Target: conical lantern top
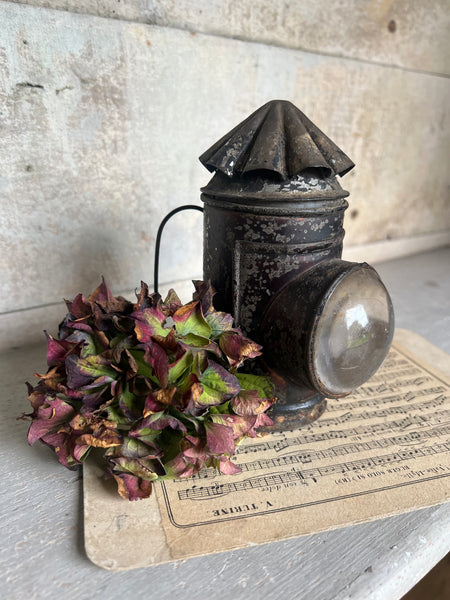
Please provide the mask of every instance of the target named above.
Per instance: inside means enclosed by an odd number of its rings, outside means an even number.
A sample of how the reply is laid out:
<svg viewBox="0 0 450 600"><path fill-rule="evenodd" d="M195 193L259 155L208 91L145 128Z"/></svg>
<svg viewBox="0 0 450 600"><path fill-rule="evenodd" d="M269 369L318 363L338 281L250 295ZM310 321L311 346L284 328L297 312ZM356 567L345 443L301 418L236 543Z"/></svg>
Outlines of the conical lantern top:
<svg viewBox="0 0 450 600"><path fill-rule="evenodd" d="M336 175L343 175L353 168L354 164L344 152L289 101L273 100L262 106L218 141L201 156L200 160L211 172L219 171L231 178L240 177L252 171L274 173L276 177L284 181L293 179L304 171L315 172L319 177L324 178Z"/></svg>

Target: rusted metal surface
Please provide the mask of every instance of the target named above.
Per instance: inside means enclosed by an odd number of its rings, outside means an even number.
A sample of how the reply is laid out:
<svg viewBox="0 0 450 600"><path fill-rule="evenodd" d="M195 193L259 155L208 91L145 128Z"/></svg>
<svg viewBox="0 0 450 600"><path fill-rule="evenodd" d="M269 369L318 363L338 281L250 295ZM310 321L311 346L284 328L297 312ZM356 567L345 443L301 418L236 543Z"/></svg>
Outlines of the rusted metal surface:
<svg viewBox="0 0 450 600"><path fill-rule="evenodd" d="M262 314L275 294L294 277L323 260L340 257L342 249L343 229L343 214L348 202L344 200L332 201L333 210L329 212L329 207L323 202L318 201L307 210L301 206L289 208L275 206L263 213L247 210L243 206L225 204L222 200L203 193L202 199L205 203L204 230L204 273L218 291L217 307L232 313L245 332L259 341L261 336L260 325Z"/></svg>
<svg viewBox="0 0 450 600"><path fill-rule="evenodd" d="M321 262L339 258L342 250L344 212L348 205L345 199L348 193L343 190L336 179L336 174L344 174L354 166L351 160L296 107L285 101L272 101L262 107L222 138L200 157L201 162L216 175L202 191L202 199L205 204L204 219L204 277L210 280L218 292L216 299L217 308L231 312L246 334L260 342L264 342L263 316L274 298L291 281ZM312 389L307 377L302 377L300 368L293 373L275 367L281 362L271 360L273 356L283 357L292 351L288 337L283 333L286 326L305 333L313 316L295 303L288 310L285 321L272 347L266 349L271 367L277 371L274 377L279 398L273 413L276 428L300 426L315 420L325 409L326 404L322 396ZM300 347L293 356L305 360ZM314 284L310 293L316 293Z"/></svg>
<svg viewBox="0 0 450 600"><path fill-rule="evenodd" d="M331 282L336 281L353 264L334 258L315 264L306 274L298 273L274 297L260 322L260 328L264 333L265 349L264 353L265 359L278 374L298 386L316 390L321 387L310 379L311 368L310 339L315 323L321 316L317 308L327 297ZM295 323L292 322L292 315L295 315Z"/></svg>
<svg viewBox="0 0 450 600"><path fill-rule="evenodd" d="M211 171L220 171L230 177L240 176L257 171L267 171L278 175L283 181L290 180L299 174L309 169L314 169L319 176L326 177L337 174L343 175L354 167L354 163L318 128L297 108L289 101L275 100L269 102L260 108L222 138L200 157L200 161Z"/></svg>
<svg viewBox="0 0 450 600"><path fill-rule="evenodd" d="M231 312L245 334L263 345L265 366L271 373L276 386L278 401L273 409L274 429L280 429L301 426L318 418L325 409L325 387L313 376L311 332L323 309L321 302L334 282L343 274L352 270L354 264L342 261L343 221L348 194L339 184L335 176L347 173L355 164L300 111L289 102L276 100L263 106L222 138L200 157L201 162L216 175L201 192L204 205L204 278L210 280L217 291L216 304L218 309ZM337 391L326 395L335 398L343 394Z"/></svg>
<svg viewBox="0 0 450 600"><path fill-rule="evenodd" d="M301 403L297 401L292 406L294 410L288 411L276 410L272 409L270 415L273 421L273 425L259 429L262 433L269 432L289 430L301 427L310 424L320 417L325 412L327 405L326 399L316 395L310 400L305 400Z"/></svg>

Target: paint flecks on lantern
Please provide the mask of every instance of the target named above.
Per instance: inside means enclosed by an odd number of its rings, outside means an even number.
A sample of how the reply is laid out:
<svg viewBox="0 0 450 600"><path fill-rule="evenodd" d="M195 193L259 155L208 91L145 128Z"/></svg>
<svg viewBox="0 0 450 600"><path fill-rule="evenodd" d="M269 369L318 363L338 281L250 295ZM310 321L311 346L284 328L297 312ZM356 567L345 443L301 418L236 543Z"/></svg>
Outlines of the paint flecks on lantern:
<svg viewBox="0 0 450 600"><path fill-rule="evenodd" d="M326 307L321 303L336 283L355 270L370 269L369 279L377 282L386 314L384 334L375 340L370 332L361 340L376 346L378 359L368 365L369 359L351 363L361 372L350 379L360 385L365 374L376 370L389 349L393 331L393 310L388 294L372 267L342 261L343 221L348 193L341 188L336 176L346 174L354 165L347 155L290 102L276 100L266 104L224 136L199 158L215 175L201 193L204 204L204 278L210 279L217 292L217 308L231 312L245 333L265 346L264 357L277 383L279 400L272 414L280 428L299 426L316 419L325 409L325 396L337 397L349 392L328 388L323 382L327 361L319 363L314 357L315 339L312 333ZM358 306L358 292L354 290L351 306ZM330 375L335 366L329 363Z"/></svg>

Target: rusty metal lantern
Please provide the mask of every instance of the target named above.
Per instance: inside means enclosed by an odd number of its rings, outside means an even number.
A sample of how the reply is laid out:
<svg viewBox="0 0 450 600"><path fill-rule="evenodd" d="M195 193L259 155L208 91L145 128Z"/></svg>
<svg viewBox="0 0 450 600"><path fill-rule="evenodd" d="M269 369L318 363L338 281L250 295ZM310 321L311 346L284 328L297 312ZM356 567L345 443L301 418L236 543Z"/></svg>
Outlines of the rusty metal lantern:
<svg viewBox="0 0 450 600"><path fill-rule="evenodd" d="M348 193L341 188L335 176L343 175L355 166L352 161L299 110L291 102L276 100L264 105L222 138L200 157L201 162L215 175L201 193L204 204L204 278L210 280L217 291L215 307L232 313L245 334L263 345L265 366L272 375L277 387L278 402L273 410L275 429L291 428L309 423L321 415L326 406L326 397L336 398L347 394L368 379L378 368L388 352L394 329L393 309L389 295L374 269L365 263L351 263L341 260L344 233L343 222Z"/></svg>

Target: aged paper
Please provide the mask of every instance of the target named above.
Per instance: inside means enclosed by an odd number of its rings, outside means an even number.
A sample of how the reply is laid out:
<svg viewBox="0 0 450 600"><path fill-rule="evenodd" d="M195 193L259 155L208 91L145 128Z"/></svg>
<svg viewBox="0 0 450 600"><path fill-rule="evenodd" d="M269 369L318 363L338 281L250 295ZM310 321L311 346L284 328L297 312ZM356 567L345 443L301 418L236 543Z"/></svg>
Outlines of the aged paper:
<svg viewBox="0 0 450 600"><path fill-rule="evenodd" d="M126 569L308 534L390 515L443 502L450 498L450 358L417 335L399 330L396 334L395 343L382 367L372 379L350 395L340 400L328 400L328 410L318 421L307 427L247 440L240 446L234 461L242 467L242 473L227 477L212 469L206 469L190 479L164 482L155 485L155 494L148 500L131 503L117 498L98 477L99 472L94 465L85 467L85 531L87 552L92 560L105 568ZM139 556L129 551L136 543L139 538Z"/></svg>

